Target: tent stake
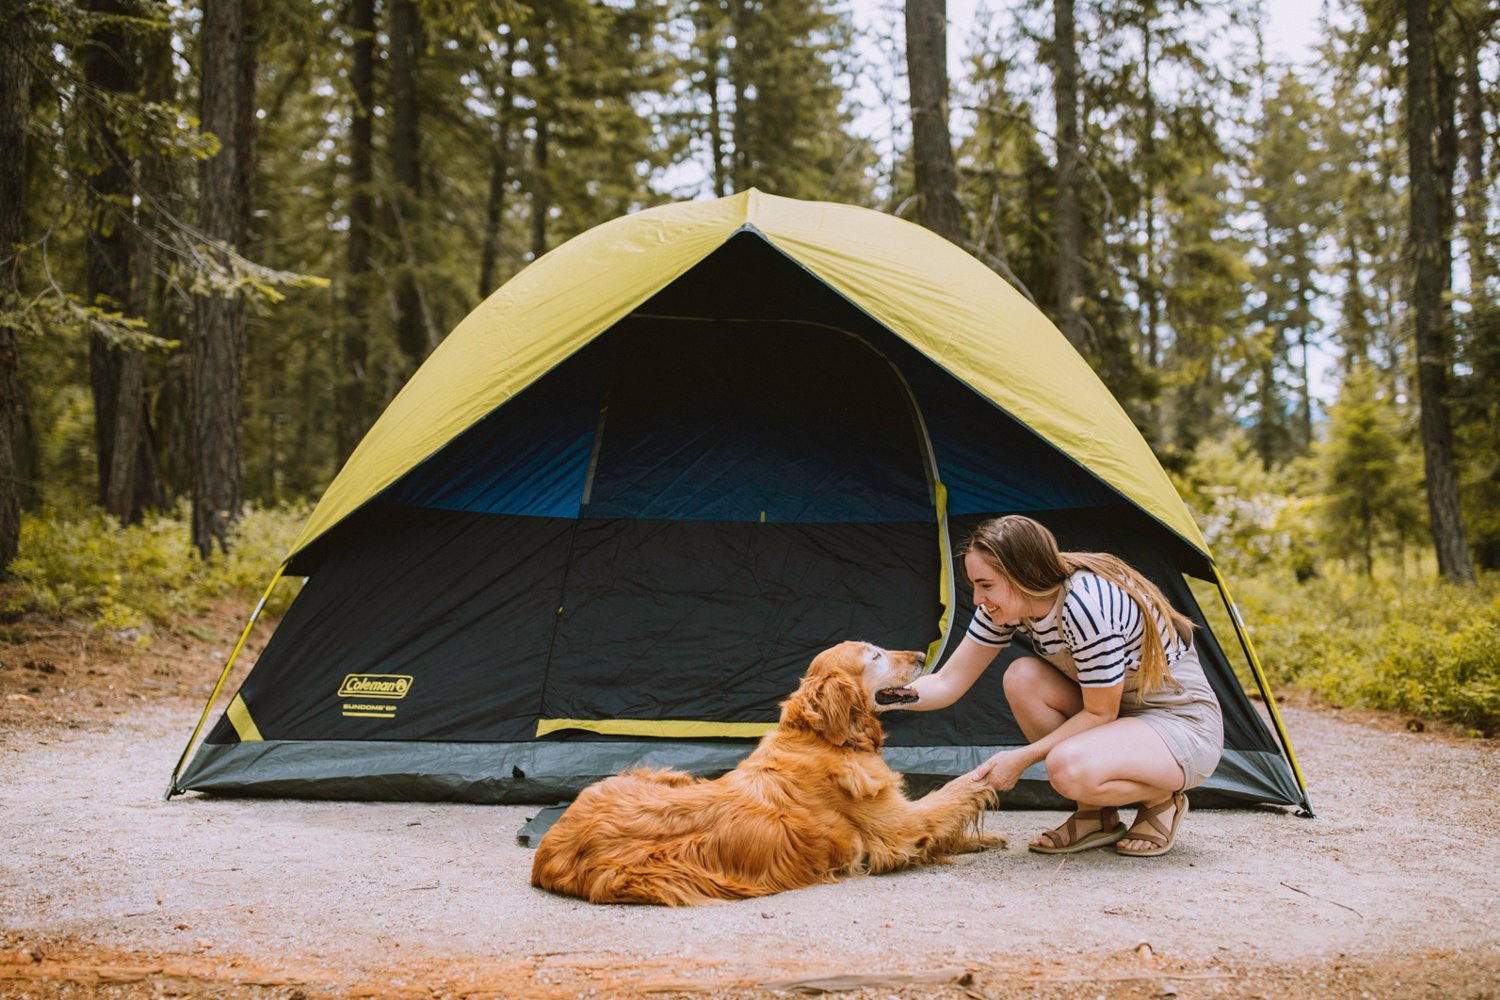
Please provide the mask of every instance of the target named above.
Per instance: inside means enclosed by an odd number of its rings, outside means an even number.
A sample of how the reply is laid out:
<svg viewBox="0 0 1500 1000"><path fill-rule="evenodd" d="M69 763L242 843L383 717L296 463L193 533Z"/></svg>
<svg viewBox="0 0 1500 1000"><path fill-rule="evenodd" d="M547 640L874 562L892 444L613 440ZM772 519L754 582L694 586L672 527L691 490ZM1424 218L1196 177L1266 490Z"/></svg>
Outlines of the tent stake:
<svg viewBox="0 0 1500 1000"><path fill-rule="evenodd" d="M1212 564L1218 590L1228 612L1240 643L1250 665L1261 693L1272 719L1276 733L1281 743L1303 796L1302 807L1308 818L1314 817L1305 781L1278 709L1268 681L1240 615L1229 592L1227 584L1217 565Z"/></svg>
<svg viewBox="0 0 1500 1000"><path fill-rule="evenodd" d="M176 785L190 751L208 717L229 673L265 606L272 591L282 577L287 566L284 562L277 570L253 611L237 643L224 666L198 721L172 772L170 785L163 798L168 800L183 790Z"/></svg>

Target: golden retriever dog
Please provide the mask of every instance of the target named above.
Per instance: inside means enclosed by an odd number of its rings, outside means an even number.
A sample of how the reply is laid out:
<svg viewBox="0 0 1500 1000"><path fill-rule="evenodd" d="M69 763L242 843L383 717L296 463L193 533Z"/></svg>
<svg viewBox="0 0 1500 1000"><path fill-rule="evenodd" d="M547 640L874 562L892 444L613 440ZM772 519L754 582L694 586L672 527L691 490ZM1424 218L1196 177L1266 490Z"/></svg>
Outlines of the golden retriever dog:
<svg viewBox="0 0 1500 1000"><path fill-rule="evenodd" d="M540 841L532 869L532 885L599 903L646 903L676 906L759 896L836 880L840 875L881 873L1003 844L1000 838L979 832L982 813L995 797L987 784L962 775L917 801L906 798L903 779L879 755L885 737L874 708L877 691L884 703L899 699L923 666L923 653L887 651L864 642L845 642L817 655L792 697L782 703L779 724L736 769L712 781L667 769L634 769L587 787Z"/></svg>

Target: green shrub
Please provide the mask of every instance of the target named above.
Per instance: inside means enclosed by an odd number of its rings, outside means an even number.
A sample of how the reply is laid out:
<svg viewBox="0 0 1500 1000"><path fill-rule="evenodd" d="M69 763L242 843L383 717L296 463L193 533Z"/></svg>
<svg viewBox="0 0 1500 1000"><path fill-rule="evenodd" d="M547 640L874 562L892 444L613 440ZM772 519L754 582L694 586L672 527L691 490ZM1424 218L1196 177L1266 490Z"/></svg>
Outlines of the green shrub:
<svg viewBox="0 0 1500 1000"><path fill-rule="evenodd" d="M53 510L23 517L18 558L11 564L14 585L6 589L6 611L82 620L100 631L132 637L140 644L149 643L152 627L228 603L247 616L291 546L309 512L306 507L248 508L236 526L230 552L202 560L191 545L187 508L181 505L175 512L150 514L139 525L125 526L98 511L63 517ZM268 603L268 612L282 612L298 590L297 581L279 584Z"/></svg>
<svg viewBox="0 0 1500 1000"><path fill-rule="evenodd" d="M1301 577L1315 574L1317 558L1311 540L1315 536L1314 501L1304 496L1312 470L1305 464L1294 463L1271 472L1265 470L1243 430L1237 430L1201 443L1186 467L1172 478L1221 567L1231 570L1261 571L1268 567L1286 568Z"/></svg>
<svg viewBox="0 0 1500 1000"><path fill-rule="evenodd" d="M1375 578L1335 571L1297 585L1278 572L1231 582L1235 599L1271 684L1306 689L1335 704L1393 710L1455 722L1485 736L1500 732L1500 577L1485 575L1476 587L1460 587L1431 578Z"/></svg>

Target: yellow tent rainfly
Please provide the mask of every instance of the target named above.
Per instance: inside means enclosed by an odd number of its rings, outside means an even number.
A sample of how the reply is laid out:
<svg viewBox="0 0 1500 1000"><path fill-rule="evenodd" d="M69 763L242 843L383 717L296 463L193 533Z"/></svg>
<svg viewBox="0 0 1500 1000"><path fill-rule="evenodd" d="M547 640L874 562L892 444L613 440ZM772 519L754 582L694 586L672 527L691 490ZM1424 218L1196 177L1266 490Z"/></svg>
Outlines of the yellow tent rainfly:
<svg viewBox="0 0 1500 1000"><path fill-rule="evenodd" d="M1194 799L1309 806L1278 716L1269 728L1251 706L1184 579L1219 580L1204 538L1147 445L1106 387L1037 308L964 251L914 224L854 206L794 201L751 190L730 197L656 207L591 229L539 259L482 303L451 332L369 431L316 507L281 570L309 578L232 703L171 789L310 796L552 802L634 762L711 772L731 768L775 722L778 707L816 651L848 637L925 650L939 663L972 611L950 555L956 540L986 516L1023 511L1051 526L1065 547L1118 551L1149 575L1201 626L1202 658L1226 710L1225 762ZM992 669L961 711L888 716L888 758L920 790L1021 741ZM1038 772L1011 801L1055 802ZM1252 673L1269 700L1253 651L1239 634Z"/></svg>

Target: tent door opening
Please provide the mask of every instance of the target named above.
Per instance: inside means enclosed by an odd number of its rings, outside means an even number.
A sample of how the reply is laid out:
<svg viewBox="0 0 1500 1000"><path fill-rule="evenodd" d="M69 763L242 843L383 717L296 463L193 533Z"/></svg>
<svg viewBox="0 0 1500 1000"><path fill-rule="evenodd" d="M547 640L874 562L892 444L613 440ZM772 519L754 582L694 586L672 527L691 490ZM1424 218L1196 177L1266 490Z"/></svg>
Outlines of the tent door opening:
<svg viewBox="0 0 1500 1000"><path fill-rule="evenodd" d="M747 736L776 720L778 708L817 651L846 639L864 639L889 648L928 649L938 637L944 567L929 448L911 394L888 359L846 331L809 323L635 316L606 335L609 378L585 492L571 546L539 714L538 734L563 739L621 736ZM692 671L662 671L659 663L694 663Z"/></svg>

